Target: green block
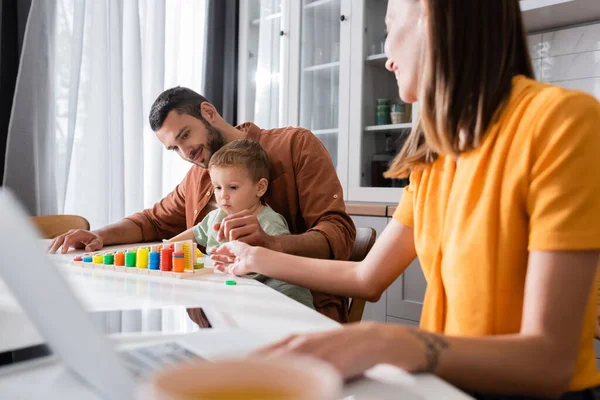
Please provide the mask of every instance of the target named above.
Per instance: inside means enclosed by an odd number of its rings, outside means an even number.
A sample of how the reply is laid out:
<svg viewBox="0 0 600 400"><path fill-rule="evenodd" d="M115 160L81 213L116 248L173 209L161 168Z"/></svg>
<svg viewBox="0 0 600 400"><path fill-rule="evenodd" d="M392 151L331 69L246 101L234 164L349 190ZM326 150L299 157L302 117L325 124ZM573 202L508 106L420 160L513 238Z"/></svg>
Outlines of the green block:
<svg viewBox="0 0 600 400"><path fill-rule="evenodd" d="M134 252L128 252L126 253L125 254L125 266L128 267L136 267L136 253Z"/></svg>

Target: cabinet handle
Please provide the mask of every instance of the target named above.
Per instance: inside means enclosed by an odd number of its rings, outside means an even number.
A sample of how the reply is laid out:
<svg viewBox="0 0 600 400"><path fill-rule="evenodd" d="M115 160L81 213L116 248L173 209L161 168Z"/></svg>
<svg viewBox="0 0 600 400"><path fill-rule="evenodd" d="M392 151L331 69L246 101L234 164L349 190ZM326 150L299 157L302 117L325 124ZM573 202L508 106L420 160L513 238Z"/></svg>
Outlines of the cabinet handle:
<svg viewBox="0 0 600 400"><path fill-rule="evenodd" d="M280 32L280 36L285 36L285 33L282 29Z"/></svg>
<svg viewBox="0 0 600 400"><path fill-rule="evenodd" d="M340 17L340 21L343 22L347 20L347 17L345 15L341 15Z"/></svg>

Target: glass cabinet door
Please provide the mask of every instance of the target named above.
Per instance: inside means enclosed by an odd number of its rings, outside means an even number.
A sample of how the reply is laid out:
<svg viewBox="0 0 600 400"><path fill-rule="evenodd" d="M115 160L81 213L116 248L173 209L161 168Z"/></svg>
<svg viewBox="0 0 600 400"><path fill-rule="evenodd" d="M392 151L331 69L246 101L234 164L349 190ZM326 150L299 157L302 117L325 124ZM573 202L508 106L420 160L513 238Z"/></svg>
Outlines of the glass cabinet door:
<svg viewBox="0 0 600 400"><path fill-rule="evenodd" d="M238 123L249 121L253 122L263 129L274 128L281 124L281 89L286 82L282 82L282 13L282 0L244 0L240 5L240 17L244 19L240 25L243 41L240 45L244 51L240 53L240 66L240 93L241 98Z"/></svg>
<svg viewBox="0 0 600 400"><path fill-rule="evenodd" d="M413 105L404 103L399 97L398 88L394 74L386 70L385 65L387 59L384 53L385 33L385 19L387 0L355 0L352 5L360 10L356 23L363 26L353 28L362 33L356 37L358 43L353 43L353 49L362 52L351 77L351 82L356 82L351 89L351 135L357 145L350 146L350 159L358 161L350 164L350 182L351 200L397 202L401 195L401 188L408 184L408 179L385 179L383 174L401 148L412 128L413 114Z"/></svg>
<svg viewBox="0 0 600 400"><path fill-rule="evenodd" d="M341 24L346 17L342 17L342 0L302 0L300 73L299 125L312 131L322 142L328 150L339 173L341 164L338 152L340 128L339 124L340 104L340 70L346 66L341 65L340 54L340 38Z"/></svg>

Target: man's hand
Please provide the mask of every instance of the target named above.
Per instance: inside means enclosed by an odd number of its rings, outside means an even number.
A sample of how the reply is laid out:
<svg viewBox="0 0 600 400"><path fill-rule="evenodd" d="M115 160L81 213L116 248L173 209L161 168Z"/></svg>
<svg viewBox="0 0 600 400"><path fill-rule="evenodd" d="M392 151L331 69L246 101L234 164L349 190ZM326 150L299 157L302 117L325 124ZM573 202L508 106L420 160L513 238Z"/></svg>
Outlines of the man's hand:
<svg viewBox="0 0 600 400"><path fill-rule="evenodd" d="M62 246L61 254L66 254L70 248L83 249L86 251L90 252L102 249L103 245L103 239L96 233L90 231L79 229L73 229L64 234L60 235L54 239L48 250L49 253L54 253Z"/></svg>
<svg viewBox="0 0 600 400"><path fill-rule="evenodd" d="M212 227L217 232L217 239L219 242L225 239L232 241L240 241L248 244L252 246L258 246L280 251L274 247L275 242L272 236L265 233L260 225L256 216L247 209L238 213L230 215Z"/></svg>

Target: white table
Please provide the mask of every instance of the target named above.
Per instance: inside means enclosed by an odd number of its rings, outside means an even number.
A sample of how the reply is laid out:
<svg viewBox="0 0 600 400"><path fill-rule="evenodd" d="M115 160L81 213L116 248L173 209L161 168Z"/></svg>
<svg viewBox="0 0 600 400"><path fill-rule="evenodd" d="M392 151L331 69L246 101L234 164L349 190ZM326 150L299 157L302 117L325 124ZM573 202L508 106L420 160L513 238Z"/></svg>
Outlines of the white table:
<svg viewBox="0 0 600 400"><path fill-rule="evenodd" d="M251 279L236 277L237 286L226 286L224 282L233 277L218 273L203 275L197 278L181 280L89 269L77 268L69 265L74 255L83 252L72 252L66 255L52 255L51 259L66 277L85 308L90 310L136 308L148 308L172 305L211 307L218 309L229 327L236 327L253 332L270 342L291 333L323 331L338 328L339 324L318 313ZM396 368L381 366L370 371L367 377L345 385L345 399L394 399L398 398L431 399L470 399L466 395L435 376L429 375L412 376ZM0 375L0 399L97 399L98 397L66 371L59 361L20 371ZM2 282L0 286L0 352L41 342L42 341ZM118 340L117 342L157 340L148 335ZM217 330L195 334L210 340L210 335L219 334ZM130 246L113 246L107 249L125 248Z"/></svg>

